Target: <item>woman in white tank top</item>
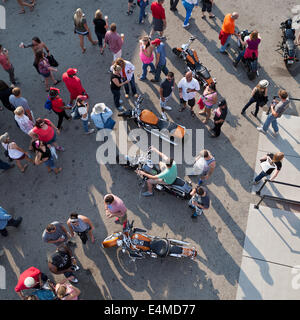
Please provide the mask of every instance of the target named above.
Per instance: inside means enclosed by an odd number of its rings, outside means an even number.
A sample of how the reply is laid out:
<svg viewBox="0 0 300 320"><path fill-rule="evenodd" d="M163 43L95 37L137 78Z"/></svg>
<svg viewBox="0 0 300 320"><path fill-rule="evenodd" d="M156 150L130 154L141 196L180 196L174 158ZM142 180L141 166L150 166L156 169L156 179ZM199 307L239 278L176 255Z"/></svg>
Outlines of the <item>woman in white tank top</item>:
<svg viewBox="0 0 300 320"><path fill-rule="evenodd" d="M15 142L11 142L8 134L6 131L6 133L0 136L0 142L1 142L4 149L8 151L8 155L10 159L15 160L17 165L23 174L28 166L28 164L23 165L22 167L21 160L25 159L30 162L35 163L28 157L28 153L18 146Z"/></svg>

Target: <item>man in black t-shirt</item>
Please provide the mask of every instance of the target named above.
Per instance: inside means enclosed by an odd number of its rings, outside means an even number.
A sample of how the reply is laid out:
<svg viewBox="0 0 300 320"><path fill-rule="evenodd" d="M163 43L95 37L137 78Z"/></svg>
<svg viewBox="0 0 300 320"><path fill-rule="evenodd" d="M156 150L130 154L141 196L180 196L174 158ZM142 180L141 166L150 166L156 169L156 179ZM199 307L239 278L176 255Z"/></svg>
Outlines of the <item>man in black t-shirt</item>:
<svg viewBox="0 0 300 320"><path fill-rule="evenodd" d="M166 79L161 83L160 88L160 104L162 111L162 115L165 120L166 118L165 111L169 111L173 109L172 108L168 106L166 106L167 101L169 100L172 94L174 87L175 82L174 79L174 73L172 72L168 72Z"/></svg>
<svg viewBox="0 0 300 320"><path fill-rule="evenodd" d="M227 104L225 99L223 99L219 102L218 106L220 106L213 112L215 113L214 118L214 127L211 131L211 137L213 137L214 138L219 136L221 132L221 127L223 124L226 118L227 114Z"/></svg>
<svg viewBox="0 0 300 320"><path fill-rule="evenodd" d="M78 283L78 280L71 271L75 271L79 270L79 268L76 264L76 260L71 251L67 246L62 246L58 248L57 248L55 253L51 256L49 261L48 262L48 266L50 271L55 274L61 274L63 273L66 278L70 281L74 283Z"/></svg>

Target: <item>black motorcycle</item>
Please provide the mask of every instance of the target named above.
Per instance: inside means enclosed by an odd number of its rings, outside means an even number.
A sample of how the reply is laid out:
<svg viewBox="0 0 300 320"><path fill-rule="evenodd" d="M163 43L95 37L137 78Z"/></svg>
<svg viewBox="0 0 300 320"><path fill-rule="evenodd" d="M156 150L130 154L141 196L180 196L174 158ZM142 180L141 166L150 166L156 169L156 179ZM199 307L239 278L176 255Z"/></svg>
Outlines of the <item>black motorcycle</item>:
<svg viewBox="0 0 300 320"><path fill-rule="evenodd" d="M280 45L278 49L276 50L281 50L281 53L284 59L285 64L287 68L294 64L295 62L300 60L296 57L296 46L294 42L295 40L295 29L292 28L292 20L291 18L281 23L280 28L282 32L282 40ZM298 20L297 23L299 22Z"/></svg>
<svg viewBox="0 0 300 320"><path fill-rule="evenodd" d="M246 69L247 75L249 80L253 80L259 75L258 72L258 62L255 53L253 53L251 58L244 58L243 56L241 60ZM243 30L243 31L239 33L241 37L241 38L244 42L245 37L250 35L252 33L247 30ZM244 45L242 44L239 38L237 39L239 49L242 51L245 49Z"/></svg>
<svg viewBox="0 0 300 320"><path fill-rule="evenodd" d="M138 169L152 175L156 175L160 173L159 165L153 164L151 157L151 150L149 149L145 152L140 152L140 154L135 156L121 155L117 156L117 163L123 166L134 170ZM179 198L190 200L191 196L192 187L190 183L178 177L177 177L173 184L171 185L157 184L154 186L156 190L161 191L165 191L174 195ZM148 178L144 176L141 179L143 186Z"/></svg>

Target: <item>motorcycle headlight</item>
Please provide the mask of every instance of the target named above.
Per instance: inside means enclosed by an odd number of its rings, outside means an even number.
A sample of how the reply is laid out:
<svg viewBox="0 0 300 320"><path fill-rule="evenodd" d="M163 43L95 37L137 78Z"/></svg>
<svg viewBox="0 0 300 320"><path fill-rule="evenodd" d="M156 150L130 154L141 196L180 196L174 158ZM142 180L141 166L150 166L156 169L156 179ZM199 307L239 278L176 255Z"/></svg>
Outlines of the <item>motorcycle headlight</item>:
<svg viewBox="0 0 300 320"><path fill-rule="evenodd" d="M117 246L120 246L118 247L122 246L123 242L122 240L117 240Z"/></svg>

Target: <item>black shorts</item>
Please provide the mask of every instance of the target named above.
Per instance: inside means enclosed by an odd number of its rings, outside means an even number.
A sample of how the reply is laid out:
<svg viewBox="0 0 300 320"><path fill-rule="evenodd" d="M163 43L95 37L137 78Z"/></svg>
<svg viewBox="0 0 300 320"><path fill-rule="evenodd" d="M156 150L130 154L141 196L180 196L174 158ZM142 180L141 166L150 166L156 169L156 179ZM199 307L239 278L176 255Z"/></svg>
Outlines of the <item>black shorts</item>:
<svg viewBox="0 0 300 320"><path fill-rule="evenodd" d="M153 17L152 25L155 32L156 31L162 32L164 29L163 20L161 19L157 19Z"/></svg>
<svg viewBox="0 0 300 320"><path fill-rule="evenodd" d="M203 1L202 10L202 12L205 12L206 11L210 13L212 10L212 4L211 2Z"/></svg>
<svg viewBox="0 0 300 320"><path fill-rule="evenodd" d="M128 3L133 3L135 1L133 0L128 0Z"/></svg>
<svg viewBox="0 0 300 320"><path fill-rule="evenodd" d="M195 104L195 98L194 98L192 99L191 99L187 101L183 100L185 99L180 99L181 101L180 102L184 104L186 104L186 101L190 107L193 108Z"/></svg>

